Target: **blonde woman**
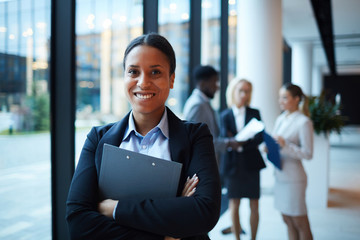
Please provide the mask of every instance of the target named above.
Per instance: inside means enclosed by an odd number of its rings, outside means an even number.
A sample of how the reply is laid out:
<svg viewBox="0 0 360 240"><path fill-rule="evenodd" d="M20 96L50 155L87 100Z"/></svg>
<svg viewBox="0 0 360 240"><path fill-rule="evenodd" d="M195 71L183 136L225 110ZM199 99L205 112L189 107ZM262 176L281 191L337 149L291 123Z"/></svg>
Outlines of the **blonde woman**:
<svg viewBox="0 0 360 240"><path fill-rule="evenodd" d="M313 239L307 214L307 210L305 200L305 195L307 183L307 177L302 164L302 159L311 159L313 151L313 124L309 117L307 99L299 86L292 84L287 84L282 87L279 92L279 104L283 112L276 120L273 135L281 147L280 153L281 157L282 171L275 169L275 175L276 179L275 186L275 207L281 212L283 219L287 226L288 234L289 239L308 240Z"/></svg>
<svg viewBox="0 0 360 240"><path fill-rule="evenodd" d="M235 235L235 239L240 240L240 235L243 231L240 223L239 212L240 202L241 198L249 198L250 202L251 216L250 214L251 239L256 239L257 230L259 221L258 202L260 195L260 169L264 168L265 164L261 155L258 149L259 144L263 141L262 134L258 133L254 138L250 139L243 143L242 147L235 149L230 149L223 157L222 173L225 185L228 191L229 207L231 214L232 225L231 230ZM261 121L260 112L256 109L250 108L249 105L251 100L252 88L252 83L244 79L240 79L236 78L230 82L226 93L229 109L224 110L221 114L221 137L234 137L253 118Z"/></svg>

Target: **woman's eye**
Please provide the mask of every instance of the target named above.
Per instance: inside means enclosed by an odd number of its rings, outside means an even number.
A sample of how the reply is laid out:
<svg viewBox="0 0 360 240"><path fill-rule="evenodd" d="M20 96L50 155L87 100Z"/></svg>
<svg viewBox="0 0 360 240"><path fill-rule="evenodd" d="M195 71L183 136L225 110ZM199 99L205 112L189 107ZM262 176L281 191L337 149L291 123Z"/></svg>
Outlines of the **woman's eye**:
<svg viewBox="0 0 360 240"><path fill-rule="evenodd" d="M128 73L131 75L135 75L138 74L138 71L134 69L130 69L129 71L128 69Z"/></svg>
<svg viewBox="0 0 360 240"><path fill-rule="evenodd" d="M152 75L157 75L161 73L159 70L152 70L151 74L152 72Z"/></svg>

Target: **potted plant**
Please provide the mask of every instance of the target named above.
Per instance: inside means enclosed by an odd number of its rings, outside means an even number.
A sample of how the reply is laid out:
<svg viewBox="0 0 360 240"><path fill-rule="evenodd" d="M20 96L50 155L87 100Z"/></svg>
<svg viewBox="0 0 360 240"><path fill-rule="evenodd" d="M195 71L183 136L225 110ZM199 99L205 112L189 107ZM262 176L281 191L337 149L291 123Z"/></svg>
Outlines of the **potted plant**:
<svg viewBox="0 0 360 240"><path fill-rule="evenodd" d="M326 99L324 92L319 96L309 98L309 106L310 116L313 122L314 130L314 138L313 159L310 161L303 161L308 177L308 183L307 194L306 196L309 207L322 208L326 208L328 199L329 177L330 153L330 149L329 134L333 132L340 134L344 124L344 119L340 114L340 105L339 101L332 102Z"/></svg>
<svg viewBox="0 0 360 240"><path fill-rule="evenodd" d="M340 102L332 102L326 99L323 91L319 97L311 97L309 101L309 108L311 119L312 119L315 133L319 135L323 133L327 136L334 131L340 134L342 129L344 125L344 118L340 114Z"/></svg>

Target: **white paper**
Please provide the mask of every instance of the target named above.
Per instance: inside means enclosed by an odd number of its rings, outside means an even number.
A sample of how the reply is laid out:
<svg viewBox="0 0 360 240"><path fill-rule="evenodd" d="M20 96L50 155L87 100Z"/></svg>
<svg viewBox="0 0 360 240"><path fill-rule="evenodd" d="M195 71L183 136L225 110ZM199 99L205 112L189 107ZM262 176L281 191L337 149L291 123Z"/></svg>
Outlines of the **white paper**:
<svg viewBox="0 0 360 240"><path fill-rule="evenodd" d="M252 118L248 124L235 136L235 140L238 141L247 141L247 140L252 138L258 133L264 130L265 126L264 126L263 122L260 121L254 118Z"/></svg>

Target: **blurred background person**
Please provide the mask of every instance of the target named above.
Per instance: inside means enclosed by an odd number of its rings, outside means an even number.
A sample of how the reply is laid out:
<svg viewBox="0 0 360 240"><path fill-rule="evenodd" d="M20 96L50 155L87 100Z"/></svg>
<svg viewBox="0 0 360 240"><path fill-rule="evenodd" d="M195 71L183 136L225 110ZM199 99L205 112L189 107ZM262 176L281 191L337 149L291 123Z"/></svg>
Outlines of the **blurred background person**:
<svg viewBox="0 0 360 240"><path fill-rule="evenodd" d="M208 126L213 136L214 147L217 154L218 165L220 160L219 153L223 152L230 147L235 148L239 147L241 143L236 142L233 138L224 137L220 137L220 130L218 122L218 117L216 113L212 107L210 103L219 87L218 83L219 79L219 74L213 67L208 65L206 66L199 65L193 69L193 79L195 83L195 88L192 93L187 100L184 106L183 114L185 119L189 121L206 123Z"/></svg>
<svg viewBox="0 0 360 240"><path fill-rule="evenodd" d="M240 202L241 198L249 198L251 214L250 215L251 239L256 239L259 219L259 213L258 209L259 205L260 189L260 170L266 166L260 153L258 147L263 141L262 133L257 133L253 138L243 142L241 147L228 152L224 154L222 170L229 200L229 207L231 216L232 224L231 228L227 228L222 231L224 234L233 232L236 240L240 240L240 233L244 233L241 226L239 212ZM244 79L236 78L229 83L226 93L227 101L230 108L225 110L221 114L221 137L233 137L243 129L250 121L253 118L261 120L260 114L259 110L255 109L249 107L251 99L252 89L252 83Z"/></svg>
<svg viewBox="0 0 360 240"><path fill-rule="evenodd" d="M311 159L313 152L313 124L309 117L308 100L299 86L292 84L286 84L279 90L279 103L280 107L283 112L276 120L273 135L281 148L280 152L282 168L281 170L275 169L275 179L274 196L275 208L281 212L283 219L287 226L288 234L289 239L308 240L313 239L307 214L307 209L305 200L305 196L307 184L307 177L302 164L302 159Z"/></svg>

